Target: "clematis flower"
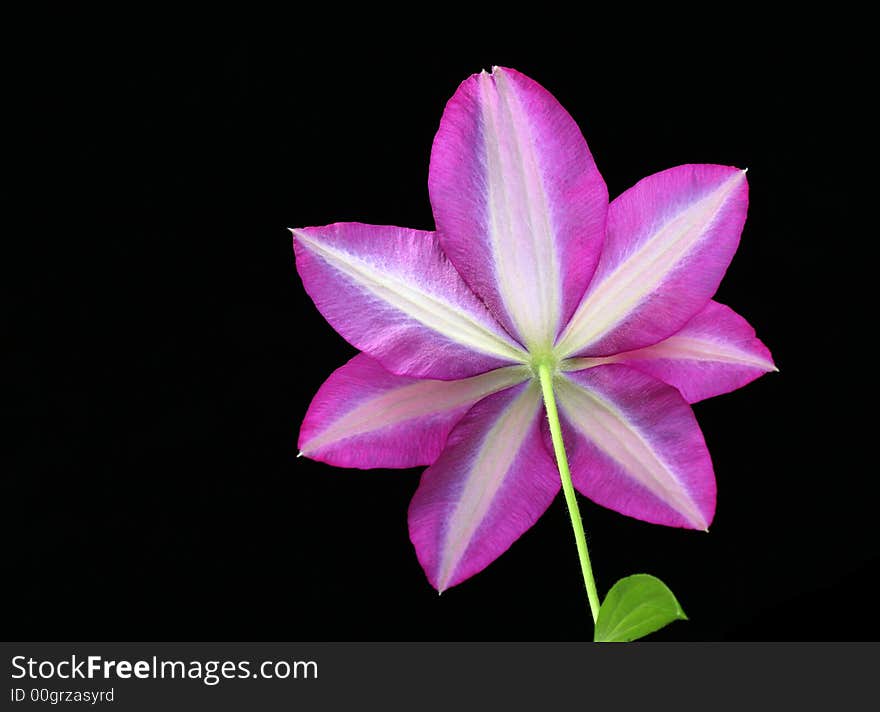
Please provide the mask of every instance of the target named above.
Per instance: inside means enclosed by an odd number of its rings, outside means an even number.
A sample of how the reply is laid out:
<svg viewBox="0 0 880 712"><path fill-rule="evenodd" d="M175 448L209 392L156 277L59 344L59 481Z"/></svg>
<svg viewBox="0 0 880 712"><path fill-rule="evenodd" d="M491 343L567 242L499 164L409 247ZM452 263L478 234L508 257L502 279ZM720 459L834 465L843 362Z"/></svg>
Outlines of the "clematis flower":
<svg viewBox="0 0 880 712"><path fill-rule="evenodd" d="M638 520L705 531L713 519L717 491L711 460L690 403L738 388L774 368L770 354L744 319L712 298L736 250L748 208L746 172L722 165L682 165L647 177L608 204L607 189L578 126L552 95L532 80L511 69L497 68L465 79L447 105L431 152L429 190L437 232L347 222L293 230L296 265L306 290L327 321L361 353L333 373L318 391L305 416L298 442L302 455L337 466L353 468L404 468L427 465L409 509L409 532L430 584L441 591L479 572L511 546L548 508L562 486L554 456L568 455L574 488L592 501ZM561 439L551 433L553 421L560 423Z"/></svg>

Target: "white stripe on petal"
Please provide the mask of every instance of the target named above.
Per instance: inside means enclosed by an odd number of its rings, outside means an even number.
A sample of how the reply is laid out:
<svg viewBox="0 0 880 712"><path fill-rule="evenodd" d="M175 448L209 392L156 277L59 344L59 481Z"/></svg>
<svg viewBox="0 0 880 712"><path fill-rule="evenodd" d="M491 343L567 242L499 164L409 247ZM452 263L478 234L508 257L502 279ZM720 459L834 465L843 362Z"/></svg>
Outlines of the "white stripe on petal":
<svg viewBox="0 0 880 712"><path fill-rule="evenodd" d="M516 361L525 361L525 353L511 340L502 338L500 332L479 321L475 317L441 295L425 290L417 280L408 278L401 272L386 268L378 261L374 262L316 239L306 230L293 230L297 240L315 255L347 277L352 283L406 316L415 320L452 341L482 353Z"/></svg>
<svg viewBox="0 0 880 712"><path fill-rule="evenodd" d="M673 336L655 345L607 357L565 359L559 366L564 371L576 371L610 363L623 363L634 360L653 359L668 359L726 363L759 368L766 371L778 370L770 360L739 349L733 344L703 339L688 337Z"/></svg>
<svg viewBox="0 0 880 712"><path fill-rule="evenodd" d="M595 392L586 389L565 378L560 378L555 385L560 406L568 420L578 433L591 442L600 450L619 464L625 472L659 499L678 512L699 529L706 529L708 525L696 502L692 499L676 475L674 470L646 439L646 435L639 431L618 408Z"/></svg>
<svg viewBox="0 0 880 712"><path fill-rule="evenodd" d="M440 565L439 584L438 588L442 591L446 587L503 484L526 439L526 435L534 425L535 417L541 401L540 390L536 382L531 382L519 396L512 402L485 436L470 463L459 501L448 521Z"/></svg>
<svg viewBox="0 0 880 712"><path fill-rule="evenodd" d="M563 358L588 348L619 325L656 291L712 233L710 227L728 200L737 190L745 179L745 171L736 171L713 190L654 228L652 234L610 271L597 278L598 282L590 286L587 294L558 341L557 352ZM701 266L688 264L687 268L699 270Z"/></svg>
<svg viewBox="0 0 880 712"><path fill-rule="evenodd" d="M340 417L300 446L302 451L306 455L332 444L357 436L384 430L398 424L453 410L475 402L488 395L528 379L528 370L520 365L497 369L488 373L455 381L442 381L422 379L395 389L381 392L346 412L344 403L340 404Z"/></svg>
<svg viewBox="0 0 880 712"><path fill-rule="evenodd" d="M736 364L758 368L768 371L777 370L772 361L737 348L733 344L691 337L673 336L651 347L618 355L615 359L623 361L635 358L678 359Z"/></svg>
<svg viewBox="0 0 880 712"><path fill-rule="evenodd" d="M499 291L511 317L528 346L550 347L558 327L560 307L560 275L555 234L550 221L550 209L527 116L512 84L502 70L491 75L484 72L480 77L482 118L486 165L486 184L488 195L488 224Z"/></svg>

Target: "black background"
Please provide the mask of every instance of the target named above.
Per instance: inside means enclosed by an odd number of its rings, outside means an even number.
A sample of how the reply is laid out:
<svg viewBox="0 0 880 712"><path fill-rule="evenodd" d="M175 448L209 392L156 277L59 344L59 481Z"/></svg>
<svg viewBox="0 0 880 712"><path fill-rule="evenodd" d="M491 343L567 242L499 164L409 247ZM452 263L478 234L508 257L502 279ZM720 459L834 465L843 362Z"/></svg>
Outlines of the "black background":
<svg viewBox="0 0 880 712"><path fill-rule="evenodd" d="M591 632L571 530L561 497L533 529L484 572L439 597L425 580L407 536L406 511L419 471L346 471L295 457L298 426L321 381L356 352L319 316L296 276L288 227L351 221L433 228L426 184L430 145L445 103L466 76L496 63L521 69L553 92L582 128L613 197L649 173L690 161L749 167L750 209L742 243L717 297L748 318L773 353L781 372L695 407L714 461L719 491L717 516L708 535L642 524L581 500L600 592L626 573L651 572L670 585L691 618L654 636L666 640L852 640L880 638L878 618L860 613L874 601L880 552L873 522L878 474L859 454L869 427L854 405L868 396L855 324L863 302L850 263L871 259L856 193L864 181L864 48L844 37L765 39L749 32L722 39L716 22L695 33L637 38L620 26L587 30L578 41L523 23L519 34L426 35L425 25L378 36L370 25L343 37L334 25L217 28L65 12L26 27L7 23L4 56L8 215L3 284L13 286L3 308L3 460L5 633L8 638L335 640L584 640Z"/></svg>

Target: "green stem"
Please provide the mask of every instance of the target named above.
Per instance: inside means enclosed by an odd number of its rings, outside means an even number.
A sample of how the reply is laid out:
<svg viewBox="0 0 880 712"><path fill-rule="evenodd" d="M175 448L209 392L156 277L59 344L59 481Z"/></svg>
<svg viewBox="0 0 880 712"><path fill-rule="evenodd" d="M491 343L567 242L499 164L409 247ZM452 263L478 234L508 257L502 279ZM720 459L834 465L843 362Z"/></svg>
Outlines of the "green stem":
<svg viewBox="0 0 880 712"><path fill-rule="evenodd" d="M553 445L566 501L574 533L583 576L594 624L597 620L600 605L592 570L585 535L563 442L561 427L554 394L550 369L547 364L539 364L538 369Z"/></svg>

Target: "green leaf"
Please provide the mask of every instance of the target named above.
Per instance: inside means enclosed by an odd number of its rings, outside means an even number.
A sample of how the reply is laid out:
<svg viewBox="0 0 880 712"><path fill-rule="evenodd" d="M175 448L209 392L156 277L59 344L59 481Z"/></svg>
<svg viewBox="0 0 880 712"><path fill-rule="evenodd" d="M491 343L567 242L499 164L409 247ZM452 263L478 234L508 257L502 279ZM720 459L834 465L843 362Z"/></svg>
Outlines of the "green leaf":
<svg viewBox="0 0 880 712"><path fill-rule="evenodd" d="M673 594L665 584L654 576L643 574L635 574L619 580L611 589L600 607L594 635L594 642L627 642L641 638L659 629L676 620L687 620L687 617Z"/></svg>

